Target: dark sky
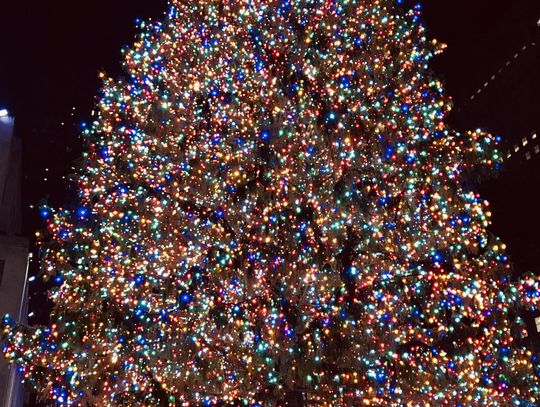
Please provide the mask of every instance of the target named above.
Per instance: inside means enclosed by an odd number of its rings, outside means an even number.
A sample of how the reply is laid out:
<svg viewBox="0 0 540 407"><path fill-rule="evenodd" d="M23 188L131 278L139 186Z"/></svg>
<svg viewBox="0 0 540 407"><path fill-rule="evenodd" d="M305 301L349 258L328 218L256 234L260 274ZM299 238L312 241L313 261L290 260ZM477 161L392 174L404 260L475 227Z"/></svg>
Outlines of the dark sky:
<svg viewBox="0 0 540 407"><path fill-rule="evenodd" d="M0 8L0 105L8 108L16 115L17 133L24 141L24 189L26 233L30 235L40 224L35 212L28 207L46 197L53 206L63 205L74 196L62 178L69 173L73 160L78 157L81 146L78 128L81 122L88 119L99 87L97 74L101 69L114 76L120 75L120 49L132 42L135 32L135 19L161 18L166 8L165 0L40 0L28 1L7 1ZM539 98L540 44L536 22L540 19L540 0L423 0L424 19L430 35L448 44L448 52L436 59L432 65L439 77L446 83L449 94L455 98L456 110L450 119L460 130L481 127L500 135L511 143L537 129L540 112ZM537 178L520 177L521 183L515 183L516 173L495 179L484 187L485 194L494 204L496 219L493 229L512 245L521 247L520 240L527 239L540 230L540 223L535 208L540 208L540 201L533 196L540 185ZM490 85L473 101L468 100L488 79ZM494 81L489 80L501 67L505 67ZM539 165L537 160L532 172L537 174ZM505 63L510 59L512 63L508 68ZM528 49L520 51L528 43ZM535 40L537 47L530 45Z"/></svg>
<svg viewBox="0 0 540 407"><path fill-rule="evenodd" d="M39 1L27 2L13 1L2 7L0 15L0 104L8 105L21 120L38 122L64 116L73 106L88 111L97 92L96 71L103 69L114 75L119 74L120 48L132 41L135 31L135 18L159 18L166 9L165 0L85 0L77 1L57 0ZM431 35L449 44L449 49L435 64L436 71L446 80L451 94L459 100L479 86L537 30L535 22L540 18L540 2L536 0L514 0L510 1L492 0L424 0L425 21Z"/></svg>

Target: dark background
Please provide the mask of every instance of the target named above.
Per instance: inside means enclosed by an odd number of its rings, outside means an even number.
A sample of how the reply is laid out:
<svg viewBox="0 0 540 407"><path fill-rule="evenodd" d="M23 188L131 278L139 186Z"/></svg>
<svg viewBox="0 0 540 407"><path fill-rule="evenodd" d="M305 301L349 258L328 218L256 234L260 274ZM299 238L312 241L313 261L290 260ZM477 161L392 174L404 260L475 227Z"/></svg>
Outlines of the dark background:
<svg viewBox="0 0 540 407"><path fill-rule="evenodd" d="M121 75L121 48L132 43L136 31L135 20L161 18L166 10L166 0L83 0L77 1L59 0L39 1L11 2L0 7L0 107L6 107L16 117L16 133L24 142L23 182L25 234L31 236L42 225L36 207L43 198L55 207L73 204L75 192L66 179L81 151L80 124L89 119L99 88L98 72L103 71L112 76ZM537 23L540 18L540 0L451 0L424 0L422 4L428 35L448 44L447 52L433 60L432 67L445 84L455 103L455 109L449 120L459 130L482 128L501 136L506 150L538 130L540 118L540 29ZM483 195L491 201L494 215L493 232L504 239L519 270L539 270L540 223L539 154L526 162L522 159L510 160L499 175L479 186Z"/></svg>
<svg viewBox="0 0 540 407"><path fill-rule="evenodd" d="M135 19L161 18L166 8L166 0L100 0L84 1L50 0L27 2L11 2L0 7L0 107L7 107L16 119L16 133L24 142L23 180L25 232L30 237L41 224L36 206L43 198L56 207L72 203L75 195L72 187L65 179L81 152L80 123L89 119L99 88L98 72L103 71L112 76L120 75L121 48L131 43L136 32ZM455 109L449 120L460 130L482 128L501 136L506 150L538 130L540 118L540 39L539 34L540 0L499 1L495 0L423 0L424 18L430 36L448 44L448 51L434 60L432 67L445 84L455 103ZM540 241L539 154L526 162L521 159L510 160L499 175L478 187L492 203L494 218L493 231L507 242L514 260L521 270L539 270L538 246Z"/></svg>
<svg viewBox="0 0 540 407"><path fill-rule="evenodd" d="M120 74L121 48L131 43L136 32L135 19L161 18L166 8L166 0L43 0L30 2L12 1L0 5L0 107L6 107L16 117L16 133L24 142L23 172L24 234L32 238L34 231L42 226L36 205L44 198L54 207L73 205L75 200L74 188L65 180L81 151L80 123L89 119L99 87L98 72L103 71L115 77ZM432 67L445 84L455 103L455 108L449 120L459 130L482 128L503 137L503 150L509 151L526 136L530 139L527 147L533 154L527 161L523 148L505 163L502 172L477 186L483 196L491 201L494 216L491 230L507 243L518 274L532 270L540 275L540 154L535 155L533 149L540 139L531 140L531 135L539 130L540 112L540 39L539 34L540 0L423 0L424 20L430 36L448 44L447 52L433 60ZM42 286L35 282L30 308L36 313L29 323L46 321L48 313Z"/></svg>

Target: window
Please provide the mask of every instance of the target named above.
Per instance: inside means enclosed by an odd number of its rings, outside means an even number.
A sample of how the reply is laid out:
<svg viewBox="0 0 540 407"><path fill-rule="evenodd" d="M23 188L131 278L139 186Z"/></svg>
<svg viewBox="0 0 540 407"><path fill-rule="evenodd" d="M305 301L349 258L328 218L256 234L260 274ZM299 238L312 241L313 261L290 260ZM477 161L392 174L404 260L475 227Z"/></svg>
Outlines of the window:
<svg viewBox="0 0 540 407"><path fill-rule="evenodd" d="M540 332L540 317L536 317L538 318L535 318L536 327L538 332Z"/></svg>
<svg viewBox="0 0 540 407"><path fill-rule="evenodd" d="M526 154L526 159L529 160L531 159L531 153L530 152L526 152L525 156Z"/></svg>
<svg viewBox="0 0 540 407"><path fill-rule="evenodd" d="M538 145L537 144L534 148L535 153L538 153L536 154L540 153L540 146Z"/></svg>
<svg viewBox="0 0 540 407"><path fill-rule="evenodd" d="M3 271L4 273L5 260L0 259L0 286L2 285Z"/></svg>
<svg viewBox="0 0 540 407"><path fill-rule="evenodd" d="M523 138L522 141L523 146L526 146L528 144L528 140L527 138Z"/></svg>

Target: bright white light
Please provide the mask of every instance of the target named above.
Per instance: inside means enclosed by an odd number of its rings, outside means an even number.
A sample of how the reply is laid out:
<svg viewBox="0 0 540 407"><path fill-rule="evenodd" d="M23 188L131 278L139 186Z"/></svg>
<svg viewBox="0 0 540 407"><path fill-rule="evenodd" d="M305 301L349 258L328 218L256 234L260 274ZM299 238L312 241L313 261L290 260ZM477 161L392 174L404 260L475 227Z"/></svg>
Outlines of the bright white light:
<svg viewBox="0 0 540 407"><path fill-rule="evenodd" d="M0 117L7 117L9 113L7 109L0 109Z"/></svg>

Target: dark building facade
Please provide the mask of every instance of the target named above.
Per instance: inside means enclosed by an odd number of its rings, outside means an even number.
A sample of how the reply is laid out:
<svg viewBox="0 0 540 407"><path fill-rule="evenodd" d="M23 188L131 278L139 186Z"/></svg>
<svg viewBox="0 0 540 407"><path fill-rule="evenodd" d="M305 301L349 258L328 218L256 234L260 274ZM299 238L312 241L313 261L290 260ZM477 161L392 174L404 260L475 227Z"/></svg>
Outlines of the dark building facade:
<svg viewBox="0 0 540 407"><path fill-rule="evenodd" d="M501 152L504 161L499 172L494 178L483 181L480 186L481 194L490 201L493 214L493 224L492 231L506 243L514 269L513 274L516 279L525 274L532 273L540 276L540 59L540 10L537 16L518 11L511 17L519 19L518 30L511 33L512 48L515 52L503 55L497 51L496 43L486 47L489 51L494 62L492 73L485 78L462 105L459 120L466 125L471 125L475 119L479 125L502 137ZM524 313L529 335L527 339L535 351L540 352L540 311Z"/></svg>
<svg viewBox="0 0 540 407"><path fill-rule="evenodd" d="M467 54L461 55L459 61L466 65L467 77L463 77L463 70L448 71L444 78L449 92L454 98L454 111L450 119L459 130L481 128L501 137L500 153L504 160L499 171L492 178L484 179L478 187L482 196L490 202L493 215L492 232L506 243L517 275L531 272L540 275L540 162L540 3L526 5L519 2L505 3L505 18L494 20L492 25L470 35L464 40L474 43ZM459 43L450 44L454 51L460 47Z"/></svg>
<svg viewBox="0 0 540 407"><path fill-rule="evenodd" d="M27 309L27 275L29 255L27 239L20 236L21 232L21 141L13 136L14 120L3 110L0 115L0 318L7 314L22 323L26 323ZM15 367L9 366L0 356L0 407L18 407L23 405L23 388Z"/></svg>

